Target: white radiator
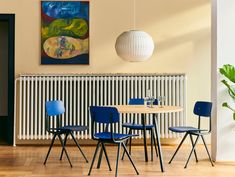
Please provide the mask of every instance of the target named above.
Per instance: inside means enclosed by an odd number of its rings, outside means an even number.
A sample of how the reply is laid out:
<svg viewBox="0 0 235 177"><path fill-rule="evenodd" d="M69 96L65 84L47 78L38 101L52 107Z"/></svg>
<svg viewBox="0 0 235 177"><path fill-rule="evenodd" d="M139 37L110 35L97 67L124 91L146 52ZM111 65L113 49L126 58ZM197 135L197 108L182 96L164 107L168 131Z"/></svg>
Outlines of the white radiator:
<svg viewBox="0 0 235 177"><path fill-rule="evenodd" d="M91 105L108 105L127 104L129 98L141 98L145 97L147 89L151 89L152 93L155 97L160 96L165 96L166 98L165 105L172 105L184 107L184 111L180 113L167 113L158 115L158 125L160 129L161 138L166 138L177 137L178 135L168 131L168 126L185 125L186 105L186 76L183 74L104 74L76 74L74 75L21 75L16 81L17 85L16 92L17 97L15 98L16 122L15 138L22 140L49 139L53 137L45 131L45 102L48 100L54 100L56 99L63 100L65 105L66 111L62 117L64 124L83 125L87 125L90 127L90 120L88 108ZM122 114L121 117L120 124L116 126L117 131L122 132L126 132L126 129L120 125L124 122L130 121L131 116L127 114ZM74 134L81 139L90 139L91 137L90 128L89 131ZM104 127L100 125L96 128L100 130ZM147 123L152 119L147 117ZM136 119L140 124L140 117Z"/></svg>

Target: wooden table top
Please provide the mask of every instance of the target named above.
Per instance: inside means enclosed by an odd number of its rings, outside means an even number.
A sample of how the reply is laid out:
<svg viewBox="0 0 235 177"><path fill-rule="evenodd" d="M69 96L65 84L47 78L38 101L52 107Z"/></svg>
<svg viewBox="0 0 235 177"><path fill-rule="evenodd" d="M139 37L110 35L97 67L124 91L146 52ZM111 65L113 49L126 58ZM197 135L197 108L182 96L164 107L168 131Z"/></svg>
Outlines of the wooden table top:
<svg viewBox="0 0 235 177"><path fill-rule="evenodd" d="M112 107L116 107L120 113L168 113L179 112L183 111L183 108L178 106L162 106L162 107L158 105L157 106L155 105L152 107L151 108L146 106L147 105L115 105Z"/></svg>

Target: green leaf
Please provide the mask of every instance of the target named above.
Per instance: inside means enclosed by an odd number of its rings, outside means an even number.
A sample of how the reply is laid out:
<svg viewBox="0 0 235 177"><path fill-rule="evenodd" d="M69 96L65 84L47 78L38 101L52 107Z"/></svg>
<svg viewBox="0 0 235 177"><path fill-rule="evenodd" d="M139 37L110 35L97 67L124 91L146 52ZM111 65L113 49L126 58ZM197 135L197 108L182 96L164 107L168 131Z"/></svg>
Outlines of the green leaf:
<svg viewBox="0 0 235 177"><path fill-rule="evenodd" d="M231 97L235 100L235 91L233 87L225 80L220 81L228 88L228 92Z"/></svg>
<svg viewBox="0 0 235 177"><path fill-rule="evenodd" d="M228 105L225 101L222 105L224 107L228 107Z"/></svg>
<svg viewBox="0 0 235 177"><path fill-rule="evenodd" d="M229 80L234 83L235 83L235 67L229 64L224 64L222 68L219 68L219 72L223 75ZM229 84L226 80L222 80L221 82L227 87L229 95L231 96L231 98L235 100L235 90L233 86ZM235 109L233 109L230 105L229 106L227 102L224 102L222 105L222 106L227 108L231 110L233 113L233 120L235 120Z"/></svg>
<svg viewBox="0 0 235 177"><path fill-rule="evenodd" d="M231 106L226 103L228 102L224 102L222 105L222 106L227 108L233 111L234 113L235 111Z"/></svg>
<svg viewBox="0 0 235 177"><path fill-rule="evenodd" d="M235 67L229 64L224 64L222 68L219 68L219 72L227 78L232 82L235 83Z"/></svg>

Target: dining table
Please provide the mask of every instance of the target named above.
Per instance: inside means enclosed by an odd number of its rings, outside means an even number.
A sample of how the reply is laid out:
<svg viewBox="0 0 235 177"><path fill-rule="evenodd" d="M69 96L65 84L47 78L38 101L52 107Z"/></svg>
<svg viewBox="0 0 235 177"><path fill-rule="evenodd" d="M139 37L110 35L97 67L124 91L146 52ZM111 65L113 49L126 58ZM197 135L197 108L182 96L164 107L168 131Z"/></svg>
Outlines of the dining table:
<svg viewBox="0 0 235 177"><path fill-rule="evenodd" d="M182 112L183 110L183 108L179 106L175 106L159 105L113 105L113 107L116 107L119 113L134 113L141 114L141 121L143 125L144 130L143 131L144 144L145 160L147 163L148 159L147 147L146 132L146 127L145 129L146 121L146 115L149 114L153 114L152 119L153 117L153 122L155 129L156 138L157 142L157 146L159 155L159 159L160 163L161 171L164 172L164 165L162 151L160 139L160 135L158 126L157 119L158 114L163 113L171 113Z"/></svg>

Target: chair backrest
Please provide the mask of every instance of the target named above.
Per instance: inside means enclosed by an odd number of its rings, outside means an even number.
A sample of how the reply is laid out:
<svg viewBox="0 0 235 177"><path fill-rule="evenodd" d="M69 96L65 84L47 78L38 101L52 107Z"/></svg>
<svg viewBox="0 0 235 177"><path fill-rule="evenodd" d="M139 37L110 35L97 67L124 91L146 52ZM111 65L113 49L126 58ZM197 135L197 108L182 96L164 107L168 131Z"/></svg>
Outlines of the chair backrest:
<svg viewBox="0 0 235 177"><path fill-rule="evenodd" d="M90 106L90 112L92 121L94 121L98 123L115 123L119 122L119 113L117 109L118 108L113 107L99 106Z"/></svg>
<svg viewBox="0 0 235 177"><path fill-rule="evenodd" d="M202 101L198 101L195 103L194 110L195 111L193 111L195 115L198 115L198 129L201 129L201 118L209 118L209 125L208 132L212 131L211 130L211 117L212 103L210 102Z"/></svg>
<svg viewBox="0 0 235 177"><path fill-rule="evenodd" d="M110 140L113 141L114 141L113 136L114 131L113 124L119 122L119 114L118 110L114 107L95 106L94 106L90 106L90 111L91 121L92 119L91 123L92 139L96 139L94 135L96 132L97 131L94 125L97 124L105 124L104 127L103 131L106 132L108 132L109 126L110 128L111 135Z"/></svg>
<svg viewBox="0 0 235 177"><path fill-rule="evenodd" d="M144 99L142 98L133 98L129 99L129 100L128 104L131 105L144 105ZM158 105L158 101L156 98L153 103L153 105Z"/></svg>
<svg viewBox="0 0 235 177"><path fill-rule="evenodd" d="M129 99L129 100L128 104L131 105L144 105L144 99L142 98L133 98Z"/></svg>
<svg viewBox="0 0 235 177"><path fill-rule="evenodd" d="M194 114L200 116L205 117L209 117L209 118L211 117L212 103L210 102L201 101L197 101L195 104L194 109Z"/></svg>
<svg viewBox="0 0 235 177"><path fill-rule="evenodd" d="M64 113L65 111L64 105L62 101L58 100L55 100L51 101L47 101L45 106L46 108L46 117L45 126L47 131L51 133L54 133L58 130L56 129L62 126L61 117L60 115Z"/></svg>
<svg viewBox="0 0 235 177"><path fill-rule="evenodd" d="M55 101L47 101L46 104L46 111L48 116L56 116L64 113L65 111L64 105L62 101L58 100L53 100Z"/></svg>

